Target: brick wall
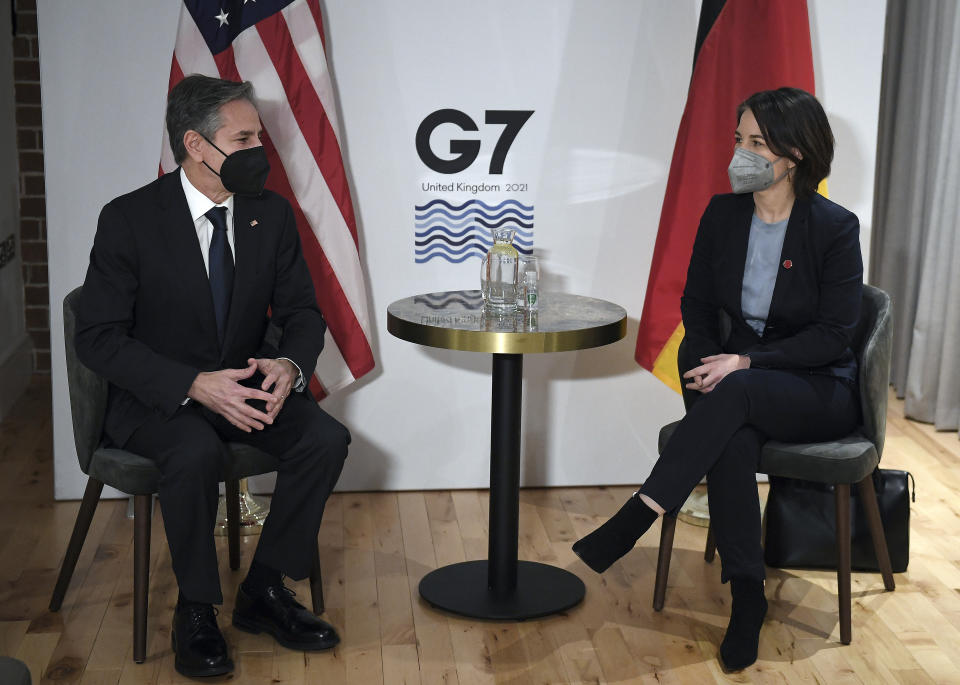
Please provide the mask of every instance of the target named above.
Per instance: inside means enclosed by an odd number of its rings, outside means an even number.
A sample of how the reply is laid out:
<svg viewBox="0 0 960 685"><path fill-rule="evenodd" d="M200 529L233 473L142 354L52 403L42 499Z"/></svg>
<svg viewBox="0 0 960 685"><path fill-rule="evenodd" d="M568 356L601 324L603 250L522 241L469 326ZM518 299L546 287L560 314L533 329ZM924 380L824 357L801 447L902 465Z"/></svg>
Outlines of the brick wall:
<svg viewBox="0 0 960 685"><path fill-rule="evenodd" d="M21 251L25 297L25 312L26 326L34 347L34 371L44 373L50 372L49 300L46 233L45 193L39 57L37 29L36 0L15 0L16 19L13 47L16 115L20 184L20 229Z"/></svg>

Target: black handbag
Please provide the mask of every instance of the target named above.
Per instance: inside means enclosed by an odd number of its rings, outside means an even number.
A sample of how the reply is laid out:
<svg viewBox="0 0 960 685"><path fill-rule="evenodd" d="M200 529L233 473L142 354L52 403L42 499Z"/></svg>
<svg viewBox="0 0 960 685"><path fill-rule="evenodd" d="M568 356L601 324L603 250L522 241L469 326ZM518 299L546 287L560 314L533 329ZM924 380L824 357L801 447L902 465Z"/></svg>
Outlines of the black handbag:
<svg viewBox="0 0 960 685"><path fill-rule="evenodd" d="M832 485L781 477L771 476L766 511L764 553L767 566L786 568L837 569L836 527L834 489ZM875 469L873 479L893 572L905 572L909 561L909 537L910 493L907 481L914 478L908 471ZM851 569L859 571L875 571L879 570L866 516L857 487L851 485ZM915 502L915 482L912 495Z"/></svg>

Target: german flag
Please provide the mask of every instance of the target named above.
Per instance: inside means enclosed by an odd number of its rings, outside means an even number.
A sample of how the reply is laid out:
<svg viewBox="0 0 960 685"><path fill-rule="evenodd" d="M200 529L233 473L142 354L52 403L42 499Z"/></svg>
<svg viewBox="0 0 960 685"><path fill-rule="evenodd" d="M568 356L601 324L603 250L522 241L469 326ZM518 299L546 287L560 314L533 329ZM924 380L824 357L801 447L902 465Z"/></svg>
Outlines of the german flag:
<svg viewBox="0 0 960 685"><path fill-rule="evenodd" d="M692 75L672 159L648 281L635 352L636 361L677 392L681 391L677 367L677 351L684 334L679 305L690 257L701 214L714 194L730 192L727 170L733 151L736 106L756 91L792 86L815 93L811 44L806 0L703 0L699 22Z"/></svg>

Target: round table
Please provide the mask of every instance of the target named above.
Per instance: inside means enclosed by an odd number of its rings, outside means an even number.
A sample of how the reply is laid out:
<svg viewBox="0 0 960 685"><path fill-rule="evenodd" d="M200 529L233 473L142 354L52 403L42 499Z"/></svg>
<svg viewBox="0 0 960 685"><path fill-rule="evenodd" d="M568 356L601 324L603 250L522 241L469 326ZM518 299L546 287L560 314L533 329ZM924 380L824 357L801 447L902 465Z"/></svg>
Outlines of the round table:
<svg viewBox="0 0 960 685"><path fill-rule="evenodd" d="M522 369L523 354L578 350L605 345L622 339L626 332L626 312L622 307L600 299L562 293L542 292L539 311L530 313L521 310L503 316L485 311L479 289L425 294L396 301L387 307L387 331L403 340L432 347L493 354L492 387L489 528L488 559L452 564L432 571L420 581L420 595L431 605L460 615L497 620L529 619L559 612L578 604L586 592L582 581L569 571L545 564L518 560L519 488Z"/></svg>

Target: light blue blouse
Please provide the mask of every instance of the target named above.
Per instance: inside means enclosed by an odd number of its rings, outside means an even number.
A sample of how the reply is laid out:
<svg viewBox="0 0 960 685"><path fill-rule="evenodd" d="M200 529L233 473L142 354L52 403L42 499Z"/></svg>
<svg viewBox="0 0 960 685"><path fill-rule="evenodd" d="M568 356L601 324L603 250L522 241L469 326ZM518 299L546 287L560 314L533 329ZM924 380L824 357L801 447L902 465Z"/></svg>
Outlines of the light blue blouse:
<svg viewBox="0 0 960 685"><path fill-rule="evenodd" d="M742 286L741 307L745 320L759 335L763 334L767 319L780 262L781 255L788 219L776 223L768 224L754 215L751 224Z"/></svg>

